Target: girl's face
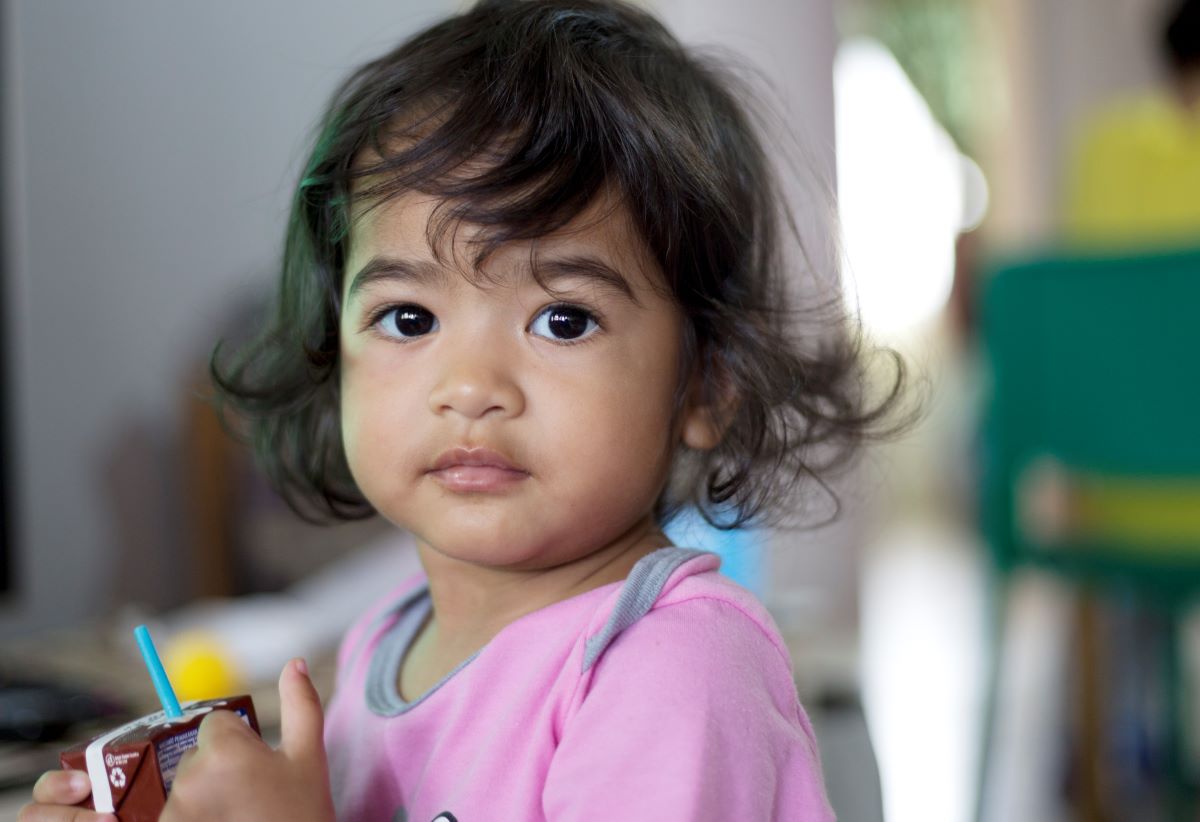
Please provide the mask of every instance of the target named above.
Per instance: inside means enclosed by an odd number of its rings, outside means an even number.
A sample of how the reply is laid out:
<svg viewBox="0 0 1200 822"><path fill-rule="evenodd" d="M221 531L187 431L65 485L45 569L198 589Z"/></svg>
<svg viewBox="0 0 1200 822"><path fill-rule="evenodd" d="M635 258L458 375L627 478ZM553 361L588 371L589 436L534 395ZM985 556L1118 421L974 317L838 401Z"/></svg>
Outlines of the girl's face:
<svg viewBox="0 0 1200 822"><path fill-rule="evenodd" d="M470 225L449 233L438 264L425 236L437 200L409 193L358 216L351 238L340 330L342 421L347 459L359 488L382 515L413 533L429 550L473 564L517 570L552 567L601 550L640 526L654 529L652 509L665 483L674 449L680 439L697 448L716 444L703 410L687 405L675 415L683 317L661 283L661 273L622 211L597 204L562 230L537 240L535 260L551 294L530 275L530 243L504 245L484 263L485 278L466 279L453 264L471 258Z"/></svg>

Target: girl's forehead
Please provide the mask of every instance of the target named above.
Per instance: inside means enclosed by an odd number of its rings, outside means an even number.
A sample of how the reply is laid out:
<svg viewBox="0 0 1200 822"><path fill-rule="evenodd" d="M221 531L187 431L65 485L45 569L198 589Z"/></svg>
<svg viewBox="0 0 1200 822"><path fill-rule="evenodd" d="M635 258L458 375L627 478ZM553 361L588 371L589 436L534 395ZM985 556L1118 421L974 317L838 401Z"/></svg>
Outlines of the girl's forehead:
<svg viewBox="0 0 1200 822"><path fill-rule="evenodd" d="M345 283L348 290L365 267L381 260L404 260L418 266L442 268L460 272L468 281L503 282L530 274L531 263L548 263L551 268L565 260L578 262L581 268L609 269L625 280L629 291L660 290L665 282L658 265L621 199L606 191L567 224L534 240L517 240L500 244L482 260L476 259L489 238L487 228L461 221L447 221L444 216L451 205L441 198L417 192L405 192L381 202L357 206L352 210Z"/></svg>

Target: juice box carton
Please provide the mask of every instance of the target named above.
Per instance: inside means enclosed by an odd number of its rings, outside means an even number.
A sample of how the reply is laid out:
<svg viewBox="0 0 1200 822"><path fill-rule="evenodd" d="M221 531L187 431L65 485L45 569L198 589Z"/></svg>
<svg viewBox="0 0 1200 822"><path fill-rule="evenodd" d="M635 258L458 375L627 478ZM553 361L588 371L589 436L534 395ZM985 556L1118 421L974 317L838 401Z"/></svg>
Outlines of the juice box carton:
<svg viewBox="0 0 1200 822"><path fill-rule="evenodd" d="M156 822L170 792L179 762L184 753L196 745L200 722L212 710L229 710L241 717L256 733L261 733L251 698L247 694L223 698L189 702L182 705L183 717L169 718L161 711L140 718L60 753L60 764L65 769L84 770L90 775L92 796L83 805L101 812L115 813L121 822Z"/></svg>

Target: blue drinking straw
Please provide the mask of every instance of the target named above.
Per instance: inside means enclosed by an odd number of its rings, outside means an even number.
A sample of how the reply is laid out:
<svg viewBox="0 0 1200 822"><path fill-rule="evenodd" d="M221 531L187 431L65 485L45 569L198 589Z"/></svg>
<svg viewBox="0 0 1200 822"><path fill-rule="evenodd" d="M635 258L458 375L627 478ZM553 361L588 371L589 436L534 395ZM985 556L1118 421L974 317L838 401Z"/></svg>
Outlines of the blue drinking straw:
<svg viewBox="0 0 1200 822"><path fill-rule="evenodd" d="M182 718L182 711L166 673L162 665L146 625L139 625L134 630L134 634L151 677L164 711L168 718Z"/></svg>

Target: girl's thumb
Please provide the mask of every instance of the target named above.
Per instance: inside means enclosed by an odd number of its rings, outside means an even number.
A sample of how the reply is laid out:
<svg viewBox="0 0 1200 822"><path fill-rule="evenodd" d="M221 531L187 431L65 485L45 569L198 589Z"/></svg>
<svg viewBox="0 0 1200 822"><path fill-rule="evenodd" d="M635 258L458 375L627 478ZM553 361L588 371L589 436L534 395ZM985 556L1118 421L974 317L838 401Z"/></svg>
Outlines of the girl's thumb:
<svg viewBox="0 0 1200 822"><path fill-rule="evenodd" d="M298 658L289 661L282 671L279 682L281 729L280 751L294 761L324 761L323 728L323 713L320 699L308 675L307 666L303 659Z"/></svg>

